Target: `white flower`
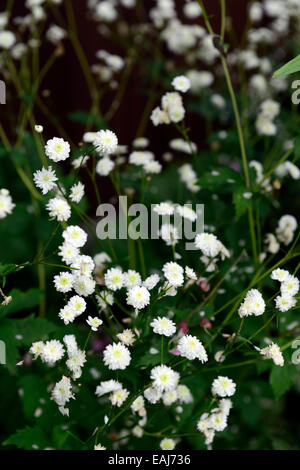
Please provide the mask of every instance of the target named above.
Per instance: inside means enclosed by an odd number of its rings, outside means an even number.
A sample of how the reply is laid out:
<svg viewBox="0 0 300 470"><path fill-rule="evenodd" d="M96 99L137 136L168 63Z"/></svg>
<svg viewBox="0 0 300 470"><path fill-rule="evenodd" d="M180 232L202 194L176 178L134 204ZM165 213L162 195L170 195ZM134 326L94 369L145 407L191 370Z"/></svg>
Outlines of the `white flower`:
<svg viewBox="0 0 300 470"><path fill-rule="evenodd" d="M141 282L141 277L139 273L138 272L133 270L130 270L126 273L124 273L124 283L126 288L129 289L136 286L140 286L142 281Z"/></svg>
<svg viewBox="0 0 300 470"><path fill-rule="evenodd" d="M79 255L72 264L71 266L74 270L74 275L90 276L94 270L95 266L93 259L89 256L83 255Z"/></svg>
<svg viewBox="0 0 300 470"><path fill-rule="evenodd" d="M213 234L207 233L203 232L205 233L198 234L195 239L195 243L196 247L202 251L205 256L214 258L215 257L220 253L220 243L216 236Z"/></svg>
<svg viewBox="0 0 300 470"><path fill-rule="evenodd" d="M119 268L111 268L105 273L104 277L107 288L113 291L116 291L120 289L124 286L124 275L121 269Z"/></svg>
<svg viewBox="0 0 300 470"><path fill-rule="evenodd" d="M151 371L151 379L153 382L153 386L161 392L168 391L176 388L179 380L179 374L173 370L169 367L164 365L154 367Z"/></svg>
<svg viewBox="0 0 300 470"><path fill-rule="evenodd" d="M101 155L106 155L104 156L110 155L116 152L118 145L118 139L115 133L109 130L102 130L98 132L97 132L94 139L93 144L96 148L97 152Z"/></svg>
<svg viewBox="0 0 300 470"><path fill-rule="evenodd" d="M185 218L193 222L196 220L197 220L197 215L195 211L186 205L182 206L178 206L176 209L176 212L183 218Z"/></svg>
<svg viewBox="0 0 300 470"><path fill-rule="evenodd" d="M122 389L122 388L115 391L111 394L109 398L113 406L121 407L124 402L125 402L129 395L129 393L126 389Z"/></svg>
<svg viewBox="0 0 300 470"><path fill-rule="evenodd" d="M68 303L67 306L73 310L74 310L76 316L78 316L82 314L86 309L86 304L85 300L81 297L77 295L71 298Z"/></svg>
<svg viewBox="0 0 300 470"><path fill-rule="evenodd" d="M65 38L66 34L65 30L60 27L57 25L51 25L47 31L46 34L46 38L55 45L59 43L61 40Z"/></svg>
<svg viewBox="0 0 300 470"><path fill-rule="evenodd" d="M164 265L162 270L166 279L167 279L171 286L177 287L181 286L184 282L184 271L182 267L178 264L175 262L169 262Z"/></svg>
<svg viewBox="0 0 300 470"><path fill-rule="evenodd" d="M161 398L162 396L162 392L156 388L152 386L148 388L147 388L144 393L145 398L152 404L156 404Z"/></svg>
<svg viewBox="0 0 300 470"><path fill-rule="evenodd" d="M153 211L157 213L159 215L173 215L175 210L173 204L167 202L163 202L159 204L158 204L153 207Z"/></svg>
<svg viewBox="0 0 300 470"><path fill-rule="evenodd" d="M214 380L212 386L212 393L213 395L217 395L221 397L227 397L234 395L236 389L236 385L232 380L227 377L221 376L220 376Z"/></svg>
<svg viewBox="0 0 300 470"><path fill-rule="evenodd" d="M67 265L71 265L74 260L79 256L79 249L74 246L73 244L66 242L65 242L59 247L59 251L58 254Z"/></svg>
<svg viewBox="0 0 300 470"><path fill-rule="evenodd" d="M88 156L80 156L72 161L71 163L74 168L77 169L85 167L90 157Z"/></svg>
<svg viewBox="0 0 300 470"><path fill-rule="evenodd" d="M238 312L240 317L244 317L246 316L253 315L258 316L263 314L264 313L266 304L261 294L258 290L254 289L251 289L247 294L243 302L240 306Z"/></svg>
<svg viewBox="0 0 300 470"><path fill-rule="evenodd" d="M42 361L52 365L54 364L62 358L64 354L64 349L62 344L57 340L50 340L45 343L40 354Z"/></svg>
<svg viewBox="0 0 300 470"><path fill-rule="evenodd" d="M150 118L154 126L157 126L161 124L168 124L170 123L170 119L167 112L163 110L162 110L158 107L156 107L152 112L151 116Z"/></svg>
<svg viewBox="0 0 300 470"><path fill-rule="evenodd" d="M99 253L94 256L94 262L97 268L98 267L104 267L106 263L111 263L112 261L109 255L108 255L104 252L100 253Z"/></svg>
<svg viewBox="0 0 300 470"><path fill-rule="evenodd" d="M277 296L275 299L276 308L277 308L282 312L286 312L288 311L295 306L297 302L296 299L289 295L280 295L282 296Z"/></svg>
<svg viewBox="0 0 300 470"><path fill-rule="evenodd" d="M34 359L35 359L40 356L41 353L43 349L44 345L45 344L41 341L37 341L39 342L34 342L31 347L29 352L34 355Z"/></svg>
<svg viewBox="0 0 300 470"><path fill-rule="evenodd" d="M167 245L168 246L175 246L180 238L179 234L178 229L171 224L166 223L161 225L160 235L163 240Z"/></svg>
<svg viewBox="0 0 300 470"><path fill-rule="evenodd" d="M193 397L190 391L187 386L183 385L178 385L177 389L176 389L179 402L183 404L188 404L193 402Z"/></svg>
<svg viewBox="0 0 300 470"><path fill-rule="evenodd" d="M191 360L198 359L203 363L203 362L207 362L208 360L207 354L202 344L195 336L187 335L182 337L179 341L177 348L180 352L181 356L185 357Z"/></svg>
<svg viewBox="0 0 300 470"><path fill-rule="evenodd" d="M6 49L7 50L11 48L16 42L16 38L14 34L10 31L0 31L0 48Z"/></svg>
<svg viewBox="0 0 300 470"><path fill-rule="evenodd" d="M141 409L144 408L145 404L145 403L144 399L142 395L138 396L131 405L131 408L133 412L137 412Z"/></svg>
<svg viewBox="0 0 300 470"><path fill-rule="evenodd" d="M141 286L135 286L128 291L127 296L127 304L134 307L134 308L139 310L142 309L148 305L149 305L150 301L150 294L148 290L145 287Z"/></svg>
<svg viewBox="0 0 300 470"><path fill-rule="evenodd" d="M182 75L183 76L178 76L173 79L172 84L175 89L176 90L184 93L188 91L190 89L191 85L190 80L186 77Z"/></svg>
<svg viewBox="0 0 300 470"><path fill-rule="evenodd" d="M68 368L73 374L73 378L74 380L78 379L81 375L82 374L82 370L81 370L84 365L86 361L86 355L85 351L82 351L78 349L74 354L70 355L68 360L66 361L66 365Z"/></svg>
<svg viewBox="0 0 300 470"><path fill-rule="evenodd" d="M122 389L122 384L114 380L107 380L109 381L105 381L101 382L99 386L97 386L96 391L97 392L95 392L98 397L101 397L106 394Z"/></svg>
<svg viewBox="0 0 300 470"><path fill-rule="evenodd" d="M294 276L290 275L289 275L287 279L281 283L281 288L280 286L281 294L285 296L285 295L294 296L298 293L299 289L299 279Z"/></svg>
<svg viewBox="0 0 300 470"><path fill-rule="evenodd" d="M74 202L79 203L83 197L85 193L84 189L85 189L84 185L80 182L79 182L71 187L70 195L70 199Z"/></svg>
<svg viewBox="0 0 300 470"><path fill-rule="evenodd" d="M104 364L109 367L109 369L113 370L117 370L119 369L124 370L130 364L131 358L130 352L127 347L120 343L115 343L108 345L105 349L103 354L104 358Z"/></svg>
<svg viewBox="0 0 300 470"><path fill-rule="evenodd" d="M57 179L55 172L52 168L53 167L49 166L48 169L42 168L42 170L39 170L34 173L34 181L37 187L41 189L43 194L45 195L46 194L51 190L56 187L56 183Z"/></svg>
<svg viewBox="0 0 300 470"><path fill-rule="evenodd" d="M56 382L55 386L52 391L51 395L51 399L55 401L57 405L61 406L59 407L64 407L66 403L67 403L72 399L74 399L74 395L72 393L72 387L71 382L69 378L63 376L61 380L57 383Z"/></svg>
<svg viewBox="0 0 300 470"><path fill-rule="evenodd" d="M101 445L102 444L98 444L94 446L94 450L97 451L105 451L106 449L107 448Z"/></svg>
<svg viewBox="0 0 300 470"><path fill-rule="evenodd" d="M265 100L261 105L261 109L262 115L266 117L268 119L272 120L279 114L280 110L280 105L277 101L276 103L274 100L267 99L269 100Z"/></svg>
<svg viewBox="0 0 300 470"><path fill-rule="evenodd" d="M176 445L174 440L169 438L165 438L160 442L160 446L162 450L170 451L175 449L175 445Z"/></svg>
<svg viewBox="0 0 300 470"><path fill-rule="evenodd" d="M66 293L71 291L73 287L73 282L74 280L73 275L68 272L63 272L54 277L54 281L55 287L58 292Z"/></svg>
<svg viewBox="0 0 300 470"><path fill-rule="evenodd" d="M77 315L76 311L69 305L68 304L60 310L58 315L61 320L67 325L74 322L75 319Z"/></svg>
<svg viewBox="0 0 300 470"><path fill-rule="evenodd" d="M15 204L12 201L12 199L8 190L6 189L0 189L0 219L4 218L8 215L12 213L13 209L15 208Z"/></svg>
<svg viewBox="0 0 300 470"><path fill-rule="evenodd" d="M95 290L96 284L95 280L87 276L76 276L74 280L74 286L73 284L74 289L79 296L83 296L85 297L89 296L93 294Z"/></svg>
<svg viewBox="0 0 300 470"><path fill-rule="evenodd" d="M66 243L70 244L77 248L81 248L82 247L86 244L87 238L87 233L82 229L78 226L69 226L63 233L62 235Z"/></svg>
<svg viewBox="0 0 300 470"><path fill-rule="evenodd" d="M272 343L265 348L261 349L260 353L268 359L272 359L274 361L275 365L283 366L284 364L284 359L281 351L278 345L272 342Z"/></svg>
<svg viewBox="0 0 300 470"><path fill-rule="evenodd" d="M151 322L150 325L153 329L154 333L155 333L169 337L175 334L176 332L176 327L175 323L166 317L158 317Z"/></svg>
<svg viewBox="0 0 300 470"><path fill-rule="evenodd" d="M105 157L100 160L99 161L96 166L96 172L101 176L108 176L114 168L115 166L115 164L110 158L106 157Z"/></svg>
<svg viewBox="0 0 300 470"><path fill-rule="evenodd" d="M160 280L160 277L156 274L154 274L145 279L147 280L145 280L143 283L143 286L147 288L149 290L151 290L156 287Z"/></svg>
<svg viewBox="0 0 300 470"><path fill-rule="evenodd" d="M132 433L135 437L139 438L143 437L144 431L142 427L138 425L134 426L132 430Z"/></svg>
<svg viewBox="0 0 300 470"><path fill-rule="evenodd" d="M92 331L97 331L100 325L101 326L103 324L102 320L97 317L92 318L94 317L89 316L87 321L86 321L89 326L91 327Z"/></svg>
<svg viewBox="0 0 300 470"><path fill-rule="evenodd" d="M146 173L151 174L157 174L161 173L162 169L162 165L157 161L153 160L155 161L151 161L145 164L143 167Z"/></svg>
<svg viewBox="0 0 300 470"><path fill-rule="evenodd" d="M135 151L131 153L129 157L129 163L138 166L144 166L150 163L154 159L154 155L152 152L146 151Z"/></svg>
<svg viewBox="0 0 300 470"><path fill-rule="evenodd" d="M227 426L227 416L220 412L215 412L217 413L212 413L209 419L209 423L211 428L216 431L223 431Z"/></svg>
<svg viewBox="0 0 300 470"><path fill-rule="evenodd" d="M63 341L67 348L68 356L71 356L76 354L78 350L78 347L76 339L74 335L65 335L63 339Z"/></svg>
<svg viewBox="0 0 300 470"><path fill-rule="evenodd" d="M70 157L70 147L69 143L60 138L55 137L54 139L48 140L48 141L45 147L45 152L49 159L50 159L55 162L63 161Z"/></svg>
<svg viewBox="0 0 300 470"><path fill-rule="evenodd" d="M52 218L56 218L59 222L66 221L71 217L71 209L67 201L61 198L55 197L57 198L50 199L46 207L46 208L49 212L50 217Z"/></svg>
<svg viewBox="0 0 300 470"><path fill-rule="evenodd" d="M194 270L191 268L187 266L185 268L185 273L186 277L192 280L197 280L198 278Z"/></svg>
<svg viewBox="0 0 300 470"><path fill-rule="evenodd" d="M162 397L163 403L166 406L170 406L177 401L177 393L176 389L172 390L171 390L164 393Z"/></svg>
<svg viewBox="0 0 300 470"><path fill-rule="evenodd" d="M125 345L127 346L131 346L133 345L135 341L135 337L133 332L129 329L125 329L122 333L117 334L117 338Z"/></svg>

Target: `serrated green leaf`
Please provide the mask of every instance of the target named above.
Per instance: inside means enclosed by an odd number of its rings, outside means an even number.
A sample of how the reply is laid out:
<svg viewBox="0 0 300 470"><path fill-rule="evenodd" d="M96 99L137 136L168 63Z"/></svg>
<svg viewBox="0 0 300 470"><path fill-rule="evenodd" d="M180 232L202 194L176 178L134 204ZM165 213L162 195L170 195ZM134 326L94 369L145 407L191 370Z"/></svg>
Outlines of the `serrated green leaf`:
<svg viewBox="0 0 300 470"><path fill-rule="evenodd" d="M21 449L28 450L43 450L51 445L50 440L39 426L31 427L28 426L18 431L3 442L4 445L13 445Z"/></svg>
<svg viewBox="0 0 300 470"><path fill-rule="evenodd" d="M14 264L4 264L0 263L0 276L5 276L14 272L17 272L23 269L24 269L24 265L19 266Z"/></svg>
<svg viewBox="0 0 300 470"><path fill-rule="evenodd" d="M287 63L279 69L273 74L273 78L278 78L284 76L290 75L292 74L300 71L300 54L293 59Z"/></svg>
<svg viewBox="0 0 300 470"><path fill-rule="evenodd" d="M294 382L294 379L297 372L295 365L286 364L282 367L273 365L270 376L270 383L274 393L275 398L278 399L288 390L290 389Z"/></svg>

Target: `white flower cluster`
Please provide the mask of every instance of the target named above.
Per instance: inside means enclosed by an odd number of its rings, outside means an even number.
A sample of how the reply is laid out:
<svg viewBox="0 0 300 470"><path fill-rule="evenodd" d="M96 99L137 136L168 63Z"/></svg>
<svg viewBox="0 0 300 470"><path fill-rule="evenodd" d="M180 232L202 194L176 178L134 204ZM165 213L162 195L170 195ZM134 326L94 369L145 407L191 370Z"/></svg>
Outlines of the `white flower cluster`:
<svg viewBox="0 0 300 470"><path fill-rule="evenodd" d="M280 219L278 223L278 227L276 229L276 233L278 240L286 245L290 244L294 238L294 234L298 226L298 225L297 221L295 217L291 215L285 215L280 218Z"/></svg>
<svg viewBox="0 0 300 470"><path fill-rule="evenodd" d="M193 168L191 164L188 163L181 166L178 171L179 172L180 180L186 185L187 189L194 193L198 192L200 191L200 187L196 184L197 180L197 175Z"/></svg>
<svg viewBox="0 0 300 470"><path fill-rule="evenodd" d="M284 359L281 351L279 346L276 343L272 342L271 344L266 347L262 349L257 348L262 356L266 359L272 359L275 365L282 366L280 367L284 366Z"/></svg>
<svg viewBox="0 0 300 470"><path fill-rule="evenodd" d="M0 219L4 219L7 215L11 214L14 208L15 208L15 204L13 203L12 198L8 190L6 189L0 189Z"/></svg>
<svg viewBox="0 0 300 470"><path fill-rule="evenodd" d="M257 118L256 125L257 130L260 135L271 136L275 135L277 131L277 127L274 123L274 119L276 118L280 111L280 104L272 100L265 100L261 105L260 112Z"/></svg>
<svg viewBox="0 0 300 470"><path fill-rule="evenodd" d="M221 432L227 427L228 423L228 419L232 406L232 402L229 398L224 398L219 401L218 406L210 411L212 412L202 414L197 424L197 428L199 432L203 433L205 440L205 445L210 446L213 442L216 432Z"/></svg>
<svg viewBox="0 0 300 470"><path fill-rule="evenodd" d="M218 257L219 255L223 261L226 257L230 257L230 253L214 234L204 232L197 235L195 239L195 246L202 251L203 255L200 259L205 264L207 272L213 272L216 268L216 264L218 261Z"/></svg>
<svg viewBox="0 0 300 470"><path fill-rule="evenodd" d="M55 384L51 394L51 399L55 401L55 402L59 407L59 411L64 415L69 416L69 409L64 406L72 399L74 399L74 394L73 396L72 389L71 381L68 377L63 376L61 380Z"/></svg>
<svg viewBox="0 0 300 470"><path fill-rule="evenodd" d="M280 282L280 290L281 294L275 298L276 309L277 308L282 312L286 312L292 308L298 303L295 297L299 291L300 284L299 279L292 275L286 270L278 268L271 273L271 278Z"/></svg>
<svg viewBox="0 0 300 470"><path fill-rule="evenodd" d="M208 357L204 347L200 340L194 336L190 335L184 335L179 341L177 348L181 356L185 357L190 360L198 359L199 361L203 363L208 361Z"/></svg>
<svg viewBox="0 0 300 470"><path fill-rule="evenodd" d="M247 292L247 293L245 298L243 302L240 306L238 310L238 313L240 317L246 317L252 315L259 316L263 314L265 310L266 305L261 293L256 289L252 289Z"/></svg>
<svg viewBox="0 0 300 470"><path fill-rule="evenodd" d="M120 382L114 380L102 381L98 387L97 385L96 392L96 396L101 397L109 393L109 399L112 405L119 407L126 401L129 396L128 390L124 388Z"/></svg>
<svg viewBox="0 0 300 470"><path fill-rule="evenodd" d="M176 92L168 92L162 97L161 104L161 108L159 107L155 108L152 113L151 118L152 121L155 126L162 124L169 124L172 122L177 123L181 122L184 118L185 114L185 110L183 106L183 102L180 94Z"/></svg>

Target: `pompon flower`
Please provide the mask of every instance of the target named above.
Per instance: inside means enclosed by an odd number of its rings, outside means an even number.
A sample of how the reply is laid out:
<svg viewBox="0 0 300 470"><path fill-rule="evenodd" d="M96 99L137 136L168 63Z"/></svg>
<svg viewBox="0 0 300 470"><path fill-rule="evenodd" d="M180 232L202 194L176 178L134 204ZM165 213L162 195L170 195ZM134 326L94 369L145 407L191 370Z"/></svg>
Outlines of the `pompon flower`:
<svg viewBox="0 0 300 470"><path fill-rule="evenodd" d="M124 286L124 275L121 269L119 268L111 268L105 273L104 277L107 288L113 291L116 291L120 289Z"/></svg>
<svg viewBox="0 0 300 470"><path fill-rule="evenodd" d="M201 342L195 336L187 335L182 337L179 341L177 348L182 356L187 358L190 360L199 359L202 363L208 361L207 354Z"/></svg>
<svg viewBox="0 0 300 470"><path fill-rule="evenodd" d="M62 198L57 197L50 200L45 208L48 210L49 214L52 219L56 219L61 222L66 221L71 217L71 209L69 205L66 200Z"/></svg>
<svg viewBox="0 0 300 470"><path fill-rule="evenodd" d="M183 269L178 263L174 262L167 262L163 267L163 272L165 276L165 277L171 286L178 287L183 285L184 281L184 271Z"/></svg>
<svg viewBox="0 0 300 470"><path fill-rule="evenodd" d="M174 87L176 91L181 91L179 92L185 93L190 89L191 85L190 80L186 77L183 75L173 78L172 85Z"/></svg>
<svg viewBox="0 0 300 470"><path fill-rule="evenodd" d="M74 278L72 274L68 272L63 272L54 277L54 283L55 287L58 292L66 293L71 291L73 287Z"/></svg>
<svg viewBox="0 0 300 470"><path fill-rule="evenodd" d="M222 397L229 397L233 395L234 395L236 389L236 385L230 378L222 376L220 376L214 380L212 386L212 394L215 395Z"/></svg>
<svg viewBox="0 0 300 470"><path fill-rule="evenodd" d="M87 324L91 327L91 330L96 332L98 329L103 323L103 322L100 318L96 317L92 317L90 316L89 316L87 321L86 319Z"/></svg>
<svg viewBox="0 0 300 470"><path fill-rule="evenodd" d="M125 389L121 388L113 392L112 393L109 398L113 406L121 407L122 405L127 399L129 395L129 393L127 389Z"/></svg>
<svg viewBox="0 0 300 470"><path fill-rule="evenodd" d="M15 204L13 203L12 198L8 190L6 189L0 189L0 219L4 219L7 215L11 214L14 208L15 208Z"/></svg>
<svg viewBox="0 0 300 470"><path fill-rule="evenodd" d="M63 233L62 235L66 243L70 244L77 248L81 248L82 247L86 244L87 240L87 233L82 229L78 226L69 226Z"/></svg>
<svg viewBox="0 0 300 470"><path fill-rule="evenodd" d="M256 289L251 289L247 294L243 302L240 306L238 312L240 317L244 317L252 315L259 316L263 314L264 313L266 304L260 292Z"/></svg>
<svg viewBox="0 0 300 470"><path fill-rule="evenodd" d="M49 140L46 144L45 148L45 152L49 159L50 159L55 162L58 162L63 161L69 158L70 154L70 147L69 143L65 141L61 138L54 137L53 139Z"/></svg>
<svg viewBox="0 0 300 470"><path fill-rule="evenodd" d="M282 366L280 367L284 366L284 359L279 347L276 343L272 342L271 344L264 348L259 350L262 355L267 359L272 359L275 365Z"/></svg>
<svg viewBox="0 0 300 470"><path fill-rule="evenodd" d="M37 187L42 190L42 194L45 195L51 190L56 187L56 183L57 179L55 172L50 165L46 170L43 166L42 170L39 170L34 173L34 181Z"/></svg>
<svg viewBox="0 0 300 470"><path fill-rule="evenodd" d="M141 286L135 286L128 291L127 296L127 304L138 310L145 308L150 302L150 294L148 290L145 287Z"/></svg>
<svg viewBox="0 0 300 470"><path fill-rule="evenodd" d="M114 343L107 346L103 353L104 359L104 363L109 369L114 370L124 370L130 364L131 360L131 355L129 349L121 343Z"/></svg>
<svg viewBox="0 0 300 470"><path fill-rule="evenodd" d="M151 371L151 379L153 382L153 387L157 389L161 392L169 391L177 387L178 382L180 377L178 373L173 370L169 367L164 365L154 367Z"/></svg>
<svg viewBox="0 0 300 470"><path fill-rule="evenodd" d="M175 447L176 443L175 443L174 439L168 438L164 438L160 443L160 448L163 450L170 451L175 449Z"/></svg>
<svg viewBox="0 0 300 470"><path fill-rule="evenodd" d="M42 349L40 354L42 361L48 363L49 365L53 365L54 364L61 359L64 355L64 349L62 344L57 340L50 340L45 343Z"/></svg>
<svg viewBox="0 0 300 470"><path fill-rule="evenodd" d="M102 396L115 391L122 389L122 384L119 382L112 379L113 380L103 381L101 382L99 386L97 386L95 393L97 397L102 397Z"/></svg>
<svg viewBox="0 0 300 470"><path fill-rule="evenodd" d="M72 186L70 192L70 198L73 202L78 203L80 202L83 197L85 193L85 186L80 182L78 182L78 183Z"/></svg>
<svg viewBox="0 0 300 470"><path fill-rule="evenodd" d="M176 327L175 323L168 318L166 317L158 317L151 322L150 325L153 329L154 333L161 335L163 335L169 337L175 334L176 332Z"/></svg>
<svg viewBox="0 0 300 470"><path fill-rule="evenodd" d="M97 152L101 155L106 155L104 156L110 155L116 152L118 145L118 139L115 133L109 130L102 130L98 132L97 132L94 139L93 144L96 148Z"/></svg>

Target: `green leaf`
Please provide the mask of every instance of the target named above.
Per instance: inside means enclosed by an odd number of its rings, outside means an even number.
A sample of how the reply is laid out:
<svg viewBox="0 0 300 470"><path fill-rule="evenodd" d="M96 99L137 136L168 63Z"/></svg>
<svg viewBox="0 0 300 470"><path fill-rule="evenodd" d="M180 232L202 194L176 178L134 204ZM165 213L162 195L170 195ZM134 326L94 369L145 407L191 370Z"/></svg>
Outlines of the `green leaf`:
<svg viewBox="0 0 300 470"><path fill-rule="evenodd" d="M270 376L270 382L275 398L278 399L288 390L290 389L294 382L294 379L297 372L295 365L287 364L282 367L273 365Z"/></svg>
<svg viewBox="0 0 300 470"><path fill-rule="evenodd" d="M31 375L31 374L23 377L19 380L18 385L22 390L21 400L25 417L28 419L32 419L36 410L41 404L40 399L47 399L46 384L43 379L36 375Z"/></svg>
<svg viewBox="0 0 300 470"><path fill-rule="evenodd" d="M12 301L6 306L0 306L0 316L6 316L10 314L18 312L23 310L30 309L39 305L42 292L38 288L33 288L25 292L18 289L14 289L8 294L12 297Z"/></svg>
<svg viewBox="0 0 300 470"><path fill-rule="evenodd" d="M245 197L249 192L246 187L240 186L239 185L234 192L233 197L233 202L235 207L235 211L237 220L246 212L251 205L251 197L249 198Z"/></svg>
<svg viewBox="0 0 300 470"><path fill-rule="evenodd" d="M31 427L28 426L23 429L18 431L13 435L8 438L3 444L6 445L13 445L21 449L28 450L43 450L51 445L50 440L39 426Z"/></svg>
<svg viewBox="0 0 300 470"><path fill-rule="evenodd" d="M240 174L230 168L226 167L219 167L214 169L210 172L204 174L198 181L200 187L210 189L215 191L216 187L224 192L228 191L231 192L237 183L241 182L241 178Z"/></svg>
<svg viewBox="0 0 300 470"><path fill-rule="evenodd" d="M300 55L299 55L287 63L279 69L273 74L273 78L278 78L280 77L289 75L300 71Z"/></svg>
<svg viewBox="0 0 300 470"><path fill-rule="evenodd" d="M16 322L17 334L21 336L20 344L27 346L31 344L36 341L43 340L45 336L50 334L57 330L57 325L45 319L37 318L33 314L23 319L17 320Z"/></svg>

